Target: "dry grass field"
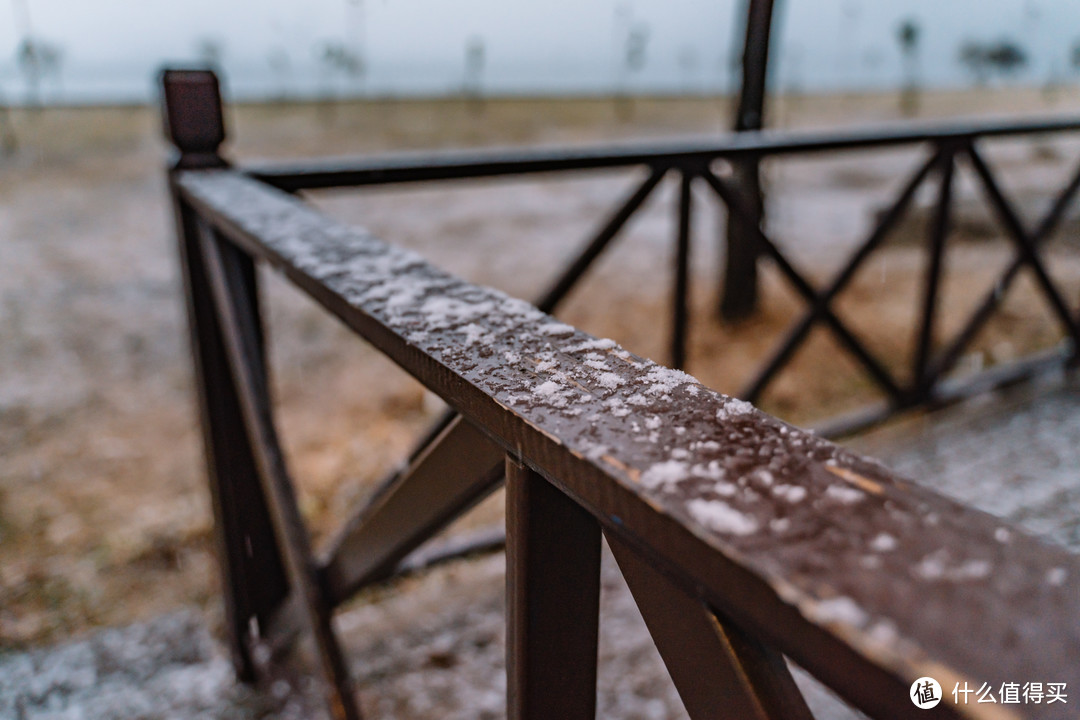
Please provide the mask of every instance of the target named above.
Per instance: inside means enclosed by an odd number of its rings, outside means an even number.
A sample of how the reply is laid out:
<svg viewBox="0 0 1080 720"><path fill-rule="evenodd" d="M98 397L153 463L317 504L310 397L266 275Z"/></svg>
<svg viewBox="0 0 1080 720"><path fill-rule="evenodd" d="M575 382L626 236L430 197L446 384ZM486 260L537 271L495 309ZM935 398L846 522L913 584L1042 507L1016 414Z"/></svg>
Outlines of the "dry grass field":
<svg viewBox="0 0 1080 720"><path fill-rule="evenodd" d="M20 149L0 162L0 649L33 645L187 605L216 611L216 580L170 214L162 174L167 157L154 109L92 108L16 112ZM272 275L264 284L279 427L300 486L301 506L317 538L323 538L400 458L440 407L421 387ZM605 173L536 179L321 193L312 199L328 212L418 251L463 277L532 298L632 187L636 173ZM630 121L617 121L610 100L571 100L490 100L479 110L456 101L397 101L319 105L240 106L231 110L229 155L240 160L443 147L583 142L717 132L729 114L725 101L713 99L640 99ZM820 283L828 279L923 154L913 148L778 162L766 167L771 231L796 262ZM571 298L559 317L646 356L664 360L674 218L673 189L665 184ZM753 320L732 326L714 319L720 215L705 187L696 189L692 350L688 370L719 390L735 392L802 307L780 278L766 270L762 311ZM929 184L887 248L869 262L837 304L853 327L892 368L906 367L924 262L919 238L934 188ZM764 400L764 409L806 423L877 398L873 390L824 332L816 336ZM950 242L942 333L954 330L1012 255L964 170L956 193L959 219ZM1041 211L1080 157L1077 137L995 142L986 154L1031 220ZM1030 286L1021 281L1007 298L1004 312L981 337L963 367L987 366L1057 342L1061 335ZM1080 111L1080 93L1070 90L1051 97L1032 91L930 94L924 100L922 119L968 115L1057 114ZM830 127L896 121L894 96L784 98L774 112L778 126ZM1075 222L1070 220L1049 251L1053 271L1076 300L1080 279ZM496 500L481 506L476 523L495 521L500 511Z"/></svg>

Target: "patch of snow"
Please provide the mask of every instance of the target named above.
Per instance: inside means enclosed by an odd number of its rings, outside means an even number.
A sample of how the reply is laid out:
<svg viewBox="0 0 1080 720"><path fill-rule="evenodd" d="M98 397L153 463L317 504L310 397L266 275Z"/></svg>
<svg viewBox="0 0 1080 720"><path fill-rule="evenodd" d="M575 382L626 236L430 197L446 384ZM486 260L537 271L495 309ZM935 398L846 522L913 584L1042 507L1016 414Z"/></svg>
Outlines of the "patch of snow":
<svg viewBox="0 0 1080 720"><path fill-rule="evenodd" d="M786 532L790 528L791 522L789 518L774 518L769 522L769 527L773 532L780 533Z"/></svg>
<svg viewBox="0 0 1080 720"><path fill-rule="evenodd" d="M863 491L848 487L836 485L830 485L825 492L826 497L843 504L855 504L865 499L866 495Z"/></svg>
<svg viewBox="0 0 1080 720"><path fill-rule="evenodd" d="M651 383L646 392L653 395L666 395L680 385L687 384L696 384L696 380L685 372L660 366L655 366L644 376L643 381Z"/></svg>
<svg viewBox="0 0 1080 720"><path fill-rule="evenodd" d="M898 545L897 539L888 533L881 533L872 539L869 545L871 549L877 552L889 552L896 549Z"/></svg>
<svg viewBox="0 0 1080 720"><path fill-rule="evenodd" d="M965 561L951 568L945 563L944 551L939 551L923 558L914 569L914 573L925 580L935 580L942 579L956 581L963 581L980 579L989 576L992 570L991 561L974 559Z"/></svg>
<svg viewBox="0 0 1080 720"><path fill-rule="evenodd" d="M486 339L486 342L490 342L491 336L487 333L486 329L474 323L470 323L458 330L465 334L465 343L468 347Z"/></svg>
<svg viewBox="0 0 1080 720"><path fill-rule="evenodd" d="M695 464L691 469L691 474L695 476L715 481L723 479L725 474L723 468L718 461L714 460L707 464L701 463ZM672 454L674 457L674 450Z"/></svg>
<svg viewBox="0 0 1080 720"><path fill-rule="evenodd" d="M654 464L641 475L641 482L646 488L653 489L675 485L687 479L688 475L688 467L685 462L670 460Z"/></svg>
<svg viewBox="0 0 1080 720"><path fill-rule="evenodd" d="M717 420L726 421L738 416L748 414L754 410L754 406L748 402L734 398L728 398L723 406L717 410L716 415Z"/></svg>
<svg viewBox="0 0 1080 720"><path fill-rule="evenodd" d="M713 500L694 499L688 503L687 507L693 519L708 529L724 534L743 536L755 533L760 529L757 520L733 508L723 501Z"/></svg>
<svg viewBox="0 0 1080 720"><path fill-rule="evenodd" d="M597 384L607 389L613 390L626 383L625 380L618 374L610 372L601 372L596 378Z"/></svg>
<svg viewBox="0 0 1080 720"><path fill-rule="evenodd" d="M612 340L608 339L595 339L586 341L564 348L564 351L568 353L575 353L588 350L609 350L617 347L616 343Z"/></svg>
<svg viewBox="0 0 1080 720"><path fill-rule="evenodd" d="M542 334L552 336L563 336L571 334L577 330L574 327L564 323L549 323L542 326L537 330Z"/></svg>
<svg viewBox="0 0 1080 720"><path fill-rule="evenodd" d="M812 614L815 621L826 624L840 624L855 627L861 627L867 623L869 616L854 600L846 596L839 596L819 602L815 605Z"/></svg>
<svg viewBox="0 0 1080 720"><path fill-rule="evenodd" d="M787 484L784 484L773 487L772 494L790 503L796 503L800 502L806 498L807 492L804 487Z"/></svg>

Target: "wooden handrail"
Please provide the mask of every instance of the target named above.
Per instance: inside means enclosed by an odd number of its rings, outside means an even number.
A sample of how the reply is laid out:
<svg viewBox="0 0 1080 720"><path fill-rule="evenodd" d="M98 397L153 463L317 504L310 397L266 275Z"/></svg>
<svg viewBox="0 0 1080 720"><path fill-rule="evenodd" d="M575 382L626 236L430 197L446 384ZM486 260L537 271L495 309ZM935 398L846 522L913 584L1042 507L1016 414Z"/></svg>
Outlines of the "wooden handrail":
<svg viewBox="0 0 1080 720"><path fill-rule="evenodd" d="M182 200L223 239L284 272L294 283L441 397L515 462L529 467L590 513L608 535L733 626L789 656L862 710L885 717L919 716L908 696L911 681L933 674L946 686L1040 679L1080 686L1080 559L1002 522L895 476L885 468L700 385L691 377L632 355L611 341L591 337L495 290L465 283L410 253L327 218L294 197L234 170L181 172L176 180ZM1047 705L995 706L993 712L1014 711L1020 717L1057 717L1057 708ZM989 717L984 706L942 704L943 715Z"/></svg>

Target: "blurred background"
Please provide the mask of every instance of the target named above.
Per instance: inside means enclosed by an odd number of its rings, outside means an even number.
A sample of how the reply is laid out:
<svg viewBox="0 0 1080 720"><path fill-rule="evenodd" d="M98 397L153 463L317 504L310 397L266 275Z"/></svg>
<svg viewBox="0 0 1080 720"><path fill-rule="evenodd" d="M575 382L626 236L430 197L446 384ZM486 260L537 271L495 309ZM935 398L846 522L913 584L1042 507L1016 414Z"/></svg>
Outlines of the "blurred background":
<svg viewBox="0 0 1080 720"><path fill-rule="evenodd" d="M161 66L212 67L220 72L228 106L228 157L240 160L491 145L581 144L620 139L722 134L733 127L745 8L738 0L549 0L321 0L286 2L8 0L0 5L0 651L33 647L186 607L217 624L220 608L171 217L163 175L170 154L161 136L155 81ZM776 8L765 123L768 128L826 128L960 117L1073 116L1080 107L1080 5L1070 0L780 0ZM330 532L402 456L441 407L422 388L275 277L265 281L276 405L305 515L318 542ZM639 179L632 171L597 175L314 193L313 203L474 281L533 298ZM828 279L924 155L915 148L766 162L767 228L813 278ZM667 259L672 249L675 188L664 185L559 314L565 320L662 362L666 356ZM762 276L763 304L756 315L740 323L722 323L714 313L724 214L701 188L697 202L690 372L721 391L736 391L801 306L772 273ZM836 304L873 349L899 366L918 313L919 252L935 190L925 186L909 216ZM810 423L877 397L825 333L813 340L761 405L792 422ZM956 309L953 329L1012 256L969 177L958 182L946 306ZM1038 217L1071 172L1080 143L1068 135L994 143L987 153L1026 218ZM1059 341L1061 332L1022 282L963 362L982 368ZM1055 277L1074 294L1080 282L1076 215L1071 214L1048 251ZM501 509L495 497L464 525L498 523Z"/></svg>
<svg viewBox="0 0 1080 720"><path fill-rule="evenodd" d="M231 96L239 100L444 96L468 92L497 95L591 95L624 92L673 95L726 93L736 87L741 47L741 3L737 0L600 0L588 3L463 0L450 6L436 0L315 0L309 3L193 0L182 5L108 0L90 5L62 0L8 0L0 41L0 85L8 104L90 104L143 103L153 97L152 74L163 62L202 62L220 67L228 77ZM1063 85L1080 73L1080 9L1073 3L1049 0L928 1L787 0L778 13L773 51L775 89L810 92L896 89L913 77L925 88L950 88L1002 82L1039 86Z"/></svg>

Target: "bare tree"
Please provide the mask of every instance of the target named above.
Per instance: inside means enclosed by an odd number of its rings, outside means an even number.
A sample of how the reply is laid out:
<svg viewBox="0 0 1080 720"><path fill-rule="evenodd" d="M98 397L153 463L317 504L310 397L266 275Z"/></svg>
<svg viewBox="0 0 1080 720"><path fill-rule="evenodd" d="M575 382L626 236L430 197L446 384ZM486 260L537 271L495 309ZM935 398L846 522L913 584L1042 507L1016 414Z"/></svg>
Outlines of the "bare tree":
<svg viewBox="0 0 1080 720"><path fill-rule="evenodd" d="M23 39L16 50L16 61L20 71L26 79L28 100L32 106L40 107L42 102L41 87L44 80L50 77L59 78L63 52L58 46L42 39L28 36Z"/></svg>
<svg viewBox="0 0 1080 720"><path fill-rule="evenodd" d="M219 38L210 36L198 38L195 42L195 53L200 63L212 69L220 70L225 54L225 42Z"/></svg>
<svg viewBox="0 0 1080 720"><path fill-rule="evenodd" d="M481 37L473 36L467 40L465 47L465 58L463 92L469 106L474 113L484 112L482 85L483 75L486 59L485 43Z"/></svg>
<svg viewBox="0 0 1080 720"><path fill-rule="evenodd" d="M1027 52L1013 40L1003 39L988 43L966 40L960 47L959 59L973 74L978 85L985 85L992 75L1011 76L1028 63Z"/></svg>
<svg viewBox="0 0 1080 720"><path fill-rule="evenodd" d="M9 106L0 95L0 156L10 156L16 152L18 145L17 137Z"/></svg>
<svg viewBox="0 0 1080 720"><path fill-rule="evenodd" d="M621 81L616 106L620 119L626 121L632 118L634 111L634 106L629 86L631 78L639 73L645 66L647 58L646 53L650 32L649 26L642 22L630 23L624 42L623 49Z"/></svg>
<svg viewBox="0 0 1080 720"><path fill-rule="evenodd" d="M323 70L326 81L321 104L323 121L328 122L333 120L333 110L335 95L333 80L335 76L342 76L348 80L357 80L363 76L364 68L362 60L346 43L337 40L323 42L316 50L316 56Z"/></svg>
<svg viewBox="0 0 1080 720"><path fill-rule="evenodd" d="M277 100L282 101L287 100L289 93L289 80L291 72L291 60L287 50L283 47L275 47L270 50L267 56L267 61L276 80L277 86Z"/></svg>
<svg viewBox="0 0 1080 720"><path fill-rule="evenodd" d="M363 90L362 86L367 72L367 64L365 56L365 38L366 16L364 0L346 0L346 40L344 44L348 49L351 56L351 67L344 71L355 86L354 90L362 94Z"/></svg>
<svg viewBox="0 0 1080 720"><path fill-rule="evenodd" d="M364 69L362 61L358 55L343 43L338 41L328 41L320 47L318 55L319 60L326 71L332 75L337 74L349 78L358 78L363 75Z"/></svg>
<svg viewBox="0 0 1080 720"><path fill-rule="evenodd" d="M921 26L915 18L907 18L901 22L897 28L897 40L899 44L903 61L903 82L900 94L900 109L902 114L906 116L913 116L918 113L919 105L919 69L918 54L921 35Z"/></svg>
<svg viewBox="0 0 1080 720"><path fill-rule="evenodd" d="M693 46L685 45L680 48L678 55L678 64L682 76L683 94L691 94L695 91L696 77L699 66L699 58L697 50Z"/></svg>

